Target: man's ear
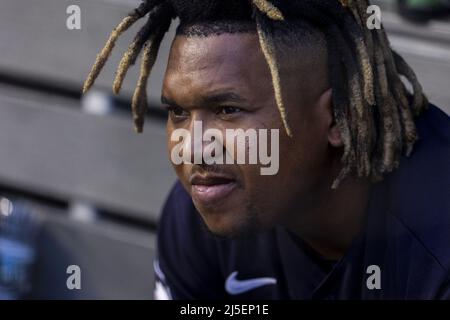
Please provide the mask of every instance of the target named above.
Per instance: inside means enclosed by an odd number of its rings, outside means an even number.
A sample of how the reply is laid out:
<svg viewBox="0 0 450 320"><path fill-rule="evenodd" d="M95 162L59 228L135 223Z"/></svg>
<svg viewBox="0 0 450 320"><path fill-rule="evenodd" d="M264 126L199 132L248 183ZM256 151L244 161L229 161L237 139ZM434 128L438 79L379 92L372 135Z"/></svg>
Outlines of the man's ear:
<svg viewBox="0 0 450 320"><path fill-rule="evenodd" d="M323 111L325 118L326 123L328 127L328 135L327 133L328 142L334 147L339 147L343 146L343 142L339 128L335 120L333 103L332 98L332 89L330 88L324 92L321 96L319 100L319 108Z"/></svg>

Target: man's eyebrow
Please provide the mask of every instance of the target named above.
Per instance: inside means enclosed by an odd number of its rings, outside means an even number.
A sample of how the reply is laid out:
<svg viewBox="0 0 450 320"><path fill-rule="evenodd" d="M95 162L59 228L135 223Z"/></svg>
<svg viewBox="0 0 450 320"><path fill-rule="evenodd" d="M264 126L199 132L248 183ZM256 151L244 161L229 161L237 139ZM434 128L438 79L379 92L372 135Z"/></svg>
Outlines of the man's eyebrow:
<svg viewBox="0 0 450 320"><path fill-rule="evenodd" d="M221 92L219 93L215 93L206 95L201 98L202 104L206 105L213 104L228 103L232 102L237 103L244 103L248 101L243 97L233 92ZM163 95L161 97L161 103L165 105L176 106L174 107L179 107L179 105L174 101L167 97Z"/></svg>
<svg viewBox="0 0 450 320"><path fill-rule="evenodd" d="M178 104L174 101L162 95L161 98L161 103L165 105L173 106L178 107Z"/></svg>
<svg viewBox="0 0 450 320"><path fill-rule="evenodd" d="M247 100L243 97L239 95L234 92L219 92L221 93L216 93L207 95L203 97L202 98L202 102L205 104L216 104L232 102L241 103L247 102Z"/></svg>

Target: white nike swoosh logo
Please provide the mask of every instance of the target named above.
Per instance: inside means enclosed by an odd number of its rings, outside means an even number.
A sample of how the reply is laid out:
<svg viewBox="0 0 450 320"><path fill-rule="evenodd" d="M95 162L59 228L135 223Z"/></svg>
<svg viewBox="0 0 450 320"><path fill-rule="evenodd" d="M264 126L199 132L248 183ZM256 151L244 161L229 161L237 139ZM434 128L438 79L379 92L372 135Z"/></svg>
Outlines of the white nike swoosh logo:
<svg viewBox="0 0 450 320"><path fill-rule="evenodd" d="M267 277L256 278L244 280L240 280L236 279L238 272L234 270L227 278L225 284L225 288L228 293L232 295L236 295L264 286L269 285L273 285L277 283L277 281L275 278Z"/></svg>

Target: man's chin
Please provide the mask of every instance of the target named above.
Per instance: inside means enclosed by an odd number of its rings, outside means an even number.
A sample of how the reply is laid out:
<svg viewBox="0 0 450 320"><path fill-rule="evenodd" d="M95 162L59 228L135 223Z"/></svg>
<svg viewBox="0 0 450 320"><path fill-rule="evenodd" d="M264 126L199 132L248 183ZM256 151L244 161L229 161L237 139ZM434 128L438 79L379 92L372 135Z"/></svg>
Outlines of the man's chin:
<svg viewBox="0 0 450 320"><path fill-rule="evenodd" d="M253 216L244 212L228 212L224 211L220 212L214 212L202 210L198 210L209 232L215 236L222 238L237 238L251 236L256 234L261 231L262 231L257 220L256 216Z"/></svg>

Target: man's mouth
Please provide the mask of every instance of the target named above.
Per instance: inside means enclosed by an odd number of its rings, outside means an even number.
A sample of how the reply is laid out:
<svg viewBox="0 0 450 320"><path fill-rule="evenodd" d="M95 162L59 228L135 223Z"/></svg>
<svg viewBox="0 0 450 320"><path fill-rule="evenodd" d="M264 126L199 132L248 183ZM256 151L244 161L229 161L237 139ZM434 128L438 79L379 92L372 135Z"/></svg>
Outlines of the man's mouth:
<svg viewBox="0 0 450 320"><path fill-rule="evenodd" d="M207 205L221 200L230 194L237 186L237 181L229 176L212 173L204 175L195 174L190 178L191 190L191 195L196 202Z"/></svg>

